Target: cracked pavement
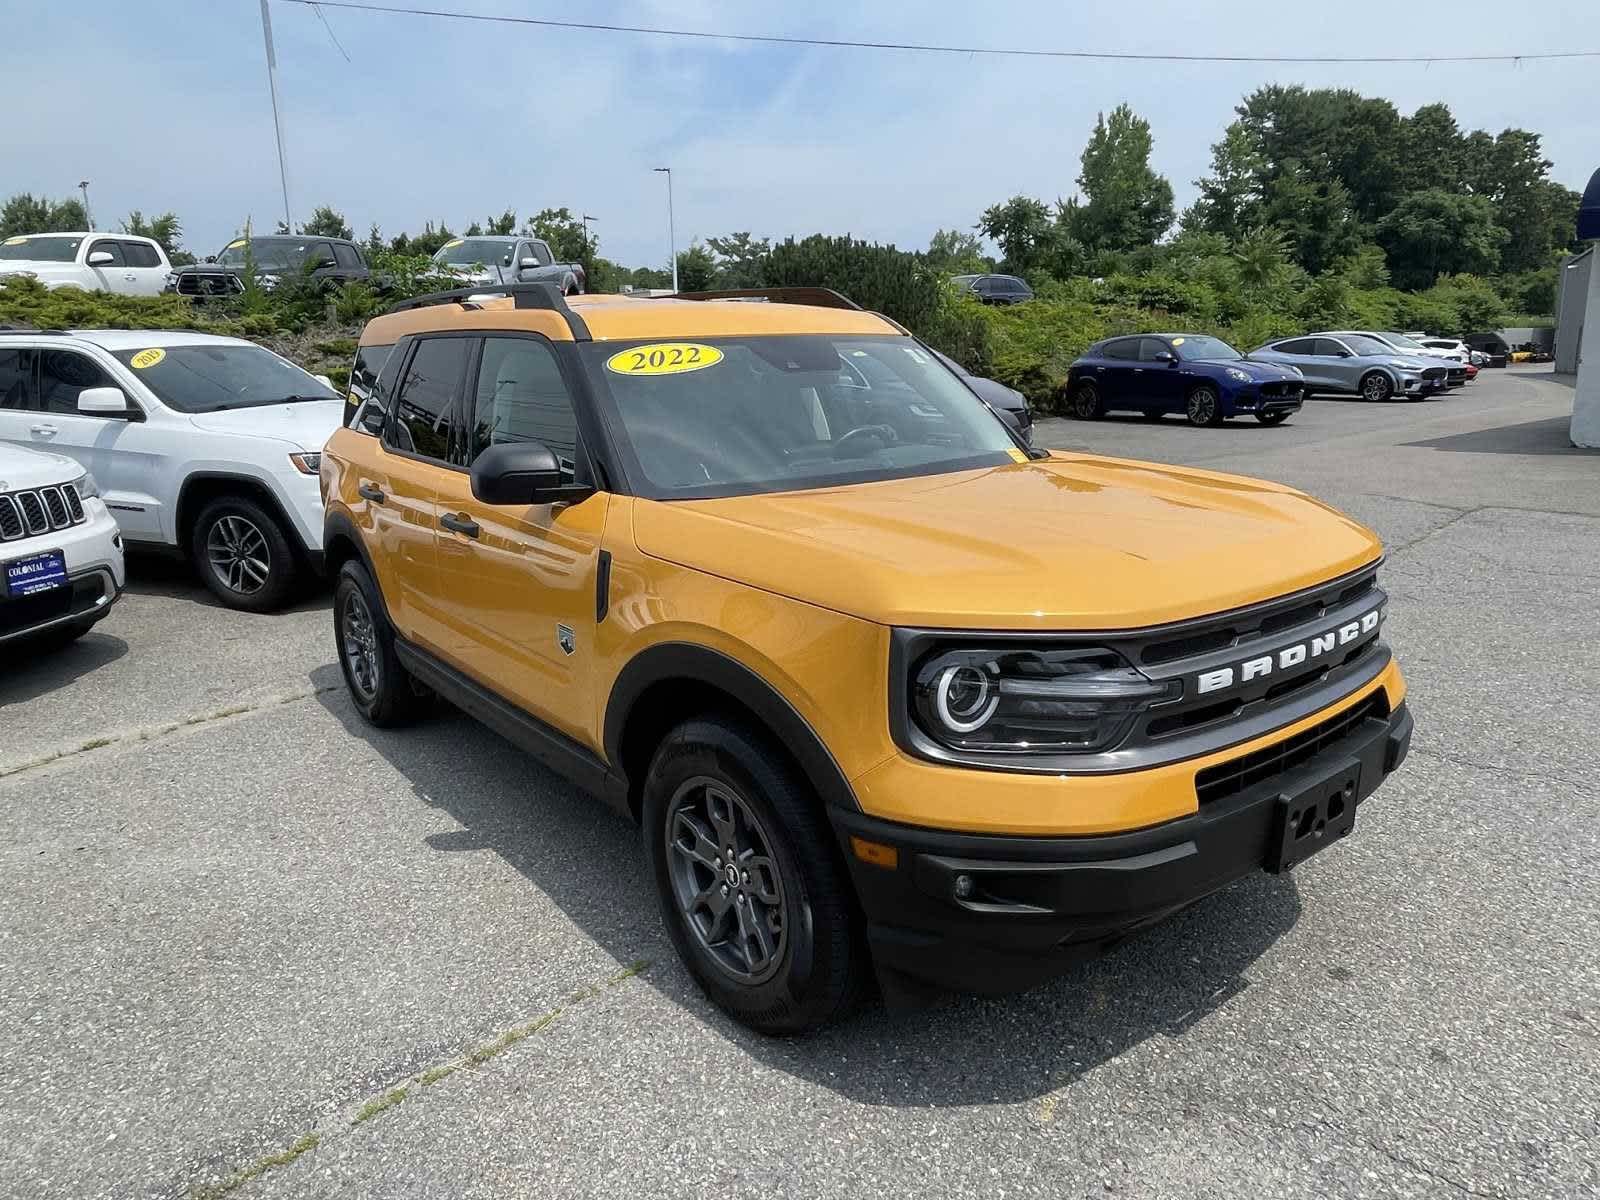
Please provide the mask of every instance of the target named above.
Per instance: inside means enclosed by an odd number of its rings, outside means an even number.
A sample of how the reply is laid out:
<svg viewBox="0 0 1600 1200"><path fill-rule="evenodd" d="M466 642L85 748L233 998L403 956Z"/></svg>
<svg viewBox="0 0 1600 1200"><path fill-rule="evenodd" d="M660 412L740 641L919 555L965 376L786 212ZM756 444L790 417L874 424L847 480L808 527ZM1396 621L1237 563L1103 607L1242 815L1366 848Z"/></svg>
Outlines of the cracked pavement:
<svg viewBox="0 0 1600 1200"><path fill-rule="evenodd" d="M1418 731L1409 762L1361 811L1355 836L1286 877L1253 877L1048 986L1008 999L952 998L929 1011L893 1017L875 1008L811 1040L768 1041L742 1031L701 1000L659 929L634 831L466 718L449 714L392 734L364 728L343 698L325 595L273 618L222 611L175 566L135 561L130 595L96 632L65 653L0 666L0 880L0 1197L128 1197L922 1195L1094 1197L1600 1197L1600 909L1594 761L1600 742L1600 459L1565 446L1571 392L1541 372L1490 371L1454 398L1416 405L1315 401L1285 427L1041 421L1040 442L1259 475L1301 486L1375 527L1388 543L1389 636L1408 675Z"/></svg>

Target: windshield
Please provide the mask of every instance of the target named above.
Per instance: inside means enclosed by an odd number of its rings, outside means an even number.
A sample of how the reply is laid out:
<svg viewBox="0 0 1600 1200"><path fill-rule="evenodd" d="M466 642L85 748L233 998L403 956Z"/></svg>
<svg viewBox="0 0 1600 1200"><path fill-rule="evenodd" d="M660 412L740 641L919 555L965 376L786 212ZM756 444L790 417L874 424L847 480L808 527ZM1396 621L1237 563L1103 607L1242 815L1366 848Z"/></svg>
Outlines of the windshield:
<svg viewBox="0 0 1600 1200"><path fill-rule="evenodd" d="M465 266L480 264L509 266L513 242L497 239L470 238L455 240L447 243L434 255L433 261L442 265Z"/></svg>
<svg viewBox="0 0 1600 1200"><path fill-rule="evenodd" d="M1228 361L1237 360L1243 357L1235 348L1220 339L1207 336L1184 336L1171 339L1173 346L1177 348L1180 359L1187 361Z"/></svg>
<svg viewBox="0 0 1600 1200"><path fill-rule="evenodd" d="M1418 342L1402 334L1392 333L1385 333L1381 335L1383 340L1389 343L1392 347L1409 350L1418 350L1423 348Z"/></svg>
<svg viewBox="0 0 1600 1200"><path fill-rule="evenodd" d="M656 499L703 498L768 493L996 466L1023 460L1023 454L1002 423L930 354L904 337L869 338L822 335L787 335L584 347L592 375L612 399L613 420L645 486L640 491Z"/></svg>
<svg viewBox="0 0 1600 1200"><path fill-rule="evenodd" d="M169 407L187 413L210 412L306 400L338 400L337 394L302 369L258 346L243 344L201 344L114 351L114 356L134 370L139 379Z"/></svg>
<svg viewBox="0 0 1600 1200"><path fill-rule="evenodd" d="M69 263L75 261L76 252L84 238L74 236L14 236L0 242L0 260L24 260Z"/></svg>
<svg viewBox="0 0 1600 1200"><path fill-rule="evenodd" d="M296 269L302 265L312 244L310 240L304 241L251 239L249 245L257 269L263 271L280 271ZM229 244L217 257L217 263L226 266L242 267L245 262L246 240L241 239Z"/></svg>
<svg viewBox="0 0 1600 1200"><path fill-rule="evenodd" d="M1356 355L1393 357L1397 352L1393 347L1376 338L1360 334L1347 334L1341 339Z"/></svg>

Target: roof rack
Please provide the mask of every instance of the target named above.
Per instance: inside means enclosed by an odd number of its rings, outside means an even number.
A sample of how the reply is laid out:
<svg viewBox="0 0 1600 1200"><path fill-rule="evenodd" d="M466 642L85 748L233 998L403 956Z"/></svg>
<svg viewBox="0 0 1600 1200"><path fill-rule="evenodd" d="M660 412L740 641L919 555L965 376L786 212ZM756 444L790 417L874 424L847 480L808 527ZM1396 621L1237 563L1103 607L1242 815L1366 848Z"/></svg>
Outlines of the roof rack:
<svg viewBox="0 0 1600 1200"><path fill-rule="evenodd" d="M673 293L659 298L696 301L719 300L750 300L855 310L860 311L860 306L847 297L830 288L806 286L782 286L780 287L740 289Z"/></svg>
<svg viewBox="0 0 1600 1200"><path fill-rule="evenodd" d="M478 308L473 301L480 297L506 295L511 297L517 309L534 309L558 312L565 318L575 341L588 341L592 339L586 324L567 304L561 293L551 283L525 283L489 284L415 296L392 305L386 311L386 315L439 304L458 303L464 308Z"/></svg>

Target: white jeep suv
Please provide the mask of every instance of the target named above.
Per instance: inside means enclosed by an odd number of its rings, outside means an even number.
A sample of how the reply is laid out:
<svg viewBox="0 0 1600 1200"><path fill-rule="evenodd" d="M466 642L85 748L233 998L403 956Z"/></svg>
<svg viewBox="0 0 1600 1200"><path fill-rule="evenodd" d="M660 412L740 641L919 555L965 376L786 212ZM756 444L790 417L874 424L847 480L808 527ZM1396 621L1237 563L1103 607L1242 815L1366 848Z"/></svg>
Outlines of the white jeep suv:
<svg viewBox="0 0 1600 1200"><path fill-rule="evenodd" d="M319 485L320 448L342 421L343 402L326 381L249 341L180 331L0 331L0 441L66 454L92 473L130 549L163 549L190 557L211 591L231 607L259 611L280 607L291 598L306 571L320 571L323 513Z"/></svg>
<svg viewBox="0 0 1600 1200"><path fill-rule="evenodd" d="M95 480L76 461L63 457L0 444L0 646L27 636L66 642L80 636L109 613L124 587L124 556L117 524L96 494Z"/></svg>

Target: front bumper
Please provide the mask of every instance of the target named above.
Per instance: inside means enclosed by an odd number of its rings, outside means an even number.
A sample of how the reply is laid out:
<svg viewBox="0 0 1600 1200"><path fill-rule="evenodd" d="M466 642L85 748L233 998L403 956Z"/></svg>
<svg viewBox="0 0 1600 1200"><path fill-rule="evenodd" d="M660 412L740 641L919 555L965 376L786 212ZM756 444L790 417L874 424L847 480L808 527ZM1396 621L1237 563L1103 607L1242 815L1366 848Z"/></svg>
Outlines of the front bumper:
<svg viewBox="0 0 1600 1200"><path fill-rule="evenodd" d="M834 824L865 915L876 968L890 1000L911 998L931 988L1002 994L1030 986L1254 871L1275 868L1283 861L1288 808L1328 785L1350 780L1356 807L1406 758L1414 723L1403 701L1390 712L1386 701L1351 717L1331 740L1314 739L1287 771L1263 776L1263 768L1252 768L1249 786L1207 801L1190 815L1132 832L1057 838L968 834L917 828L853 812L833 811ZM871 865L855 853L854 838L895 848L895 867Z"/></svg>
<svg viewBox="0 0 1600 1200"><path fill-rule="evenodd" d="M0 644L83 620L96 622L106 616L122 594L125 583L124 553L117 525L101 501L92 497L82 502L88 518L84 523L25 539L0 543L0 562L23 558L48 550L61 551L69 582L67 586L25 597L0 597Z"/></svg>

